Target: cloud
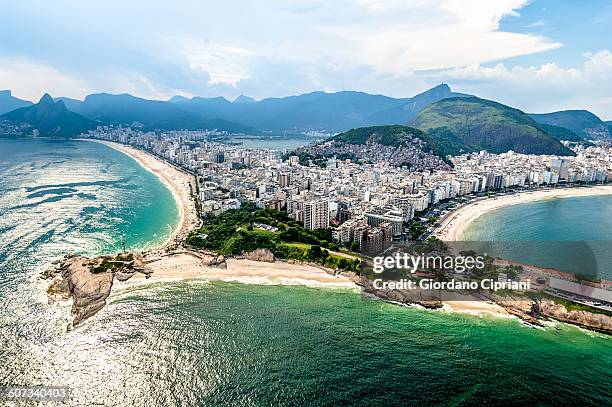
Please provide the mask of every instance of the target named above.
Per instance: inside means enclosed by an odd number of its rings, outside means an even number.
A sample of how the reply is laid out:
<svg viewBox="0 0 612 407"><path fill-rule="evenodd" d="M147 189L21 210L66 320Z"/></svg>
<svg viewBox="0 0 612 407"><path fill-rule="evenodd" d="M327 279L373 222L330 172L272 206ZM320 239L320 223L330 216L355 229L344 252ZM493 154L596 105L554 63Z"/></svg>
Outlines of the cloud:
<svg viewBox="0 0 612 407"><path fill-rule="evenodd" d="M14 95L24 98L28 100L36 101L46 92L54 96L66 96L79 97L93 91L89 86L87 82L64 74L50 66L32 61L26 58L18 57L15 58L9 57L0 58L0 88L12 90Z"/></svg>
<svg viewBox="0 0 612 407"><path fill-rule="evenodd" d="M433 80L444 80L467 91L473 90L481 96L499 100L529 111L548 111L562 109L581 109L589 107L597 114L609 118L612 111L612 99L609 92L612 87L612 52L606 49L593 54L585 54L583 64L578 68L564 68L553 62L528 67L516 66L509 68L501 62L493 66L483 66L478 64L441 71L429 76Z"/></svg>
<svg viewBox="0 0 612 407"><path fill-rule="evenodd" d="M525 26L525 28L538 28L546 26L546 23L542 20L538 20Z"/></svg>
<svg viewBox="0 0 612 407"><path fill-rule="evenodd" d="M44 66L61 78L62 86L53 85L68 95L81 97L91 90L113 92L127 91L145 97L165 98L175 94L211 96L221 94L231 98L245 92L255 97L277 96L320 89L333 90L356 86L361 89L402 96L421 90L427 85L413 72L485 63L542 52L560 47L559 43L537 35L500 31L500 22L504 17L517 16L529 0L337 0L332 2L320 0L202 2L187 0L172 5L142 1L71 2L58 0L54 2L14 2L6 4L0 17L0 58L23 59L40 68ZM32 77L33 71L8 70L15 65L3 66L4 77L0 79L0 87L23 88L22 96L30 97L52 87L51 80L44 83ZM79 86L65 86L69 79Z"/></svg>

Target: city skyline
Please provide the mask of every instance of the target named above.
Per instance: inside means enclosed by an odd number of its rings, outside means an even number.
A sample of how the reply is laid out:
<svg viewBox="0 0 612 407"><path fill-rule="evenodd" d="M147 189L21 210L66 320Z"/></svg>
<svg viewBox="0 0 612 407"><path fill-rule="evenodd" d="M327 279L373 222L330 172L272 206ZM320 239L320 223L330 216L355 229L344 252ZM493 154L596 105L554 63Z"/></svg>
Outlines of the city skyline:
<svg viewBox="0 0 612 407"><path fill-rule="evenodd" d="M597 1L579 5L540 1L509 0L497 2L438 0L411 2L360 0L330 4L310 0L281 4L239 2L208 4L186 1L179 7L144 3L119 4L105 3L82 5L63 2L48 5L42 2L5 5L0 31L7 40L0 45L0 89L12 89L14 96L35 101L44 93L75 98L98 92L127 93L146 98L165 99L175 95L234 98L241 94L256 98L279 97L321 90L329 92L354 90L407 98L444 81L458 91L493 99L529 112L543 112L567 109L587 109L608 121L612 116L612 100L607 93L612 76L612 52L604 39L609 38L612 9L609 1Z"/></svg>

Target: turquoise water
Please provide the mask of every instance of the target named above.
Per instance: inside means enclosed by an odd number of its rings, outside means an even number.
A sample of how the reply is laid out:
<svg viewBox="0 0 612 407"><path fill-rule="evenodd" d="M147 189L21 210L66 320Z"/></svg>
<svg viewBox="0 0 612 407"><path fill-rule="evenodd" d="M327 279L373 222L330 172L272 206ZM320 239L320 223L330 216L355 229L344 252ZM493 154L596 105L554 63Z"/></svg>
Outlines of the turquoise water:
<svg viewBox="0 0 612 407"><path fill-rule="evenodd" d="M564 325L539 330L522 326L517 320L473 317L402 307L364 298L357 291L197 282L152 285L117 294L97 316L72 332L64 332L70 305L47 305L45 290L47 282L36 280L35 267L49 254L85 247L88 254L114 249L118 236L125 234L128 245L140 247L148 244L141 225L154 229L159 240L176 215L164 220L161 208L149 211L149 205L168 205L168 191L138 165L107 147L84 142L57 143L0 140L0 214L21 211L18 220L0 223L0 383L69 385L74 393L71 404L123 406L214 405L226 406L329 405L501 405L513 404L548 405L610 405L612 350L610 338ZM101 216L90 216L79 207L99 204L78 195L38 204L51 205L44 211L13 208L45 197L26 198L33 186L47 185L47 189L73 188L79 191L65 194L95 194L104 202ZM74 183L88 183L106 179L108 184L82 187ZM47 236L50 225L57 231ZM58 170L52 178L43 175Z"/></svg>
<svg viewBox="0 0 612 407"><path fill-rule="evenodd" d="M499 242L491 252L502 257L544 267L551 267L565 271L595 275L594 269L598 277L612 279L612 195L546 199L523 204L505 207L486 213L470 224L461 238L466 241L486 242L490 241Z"/></svg>

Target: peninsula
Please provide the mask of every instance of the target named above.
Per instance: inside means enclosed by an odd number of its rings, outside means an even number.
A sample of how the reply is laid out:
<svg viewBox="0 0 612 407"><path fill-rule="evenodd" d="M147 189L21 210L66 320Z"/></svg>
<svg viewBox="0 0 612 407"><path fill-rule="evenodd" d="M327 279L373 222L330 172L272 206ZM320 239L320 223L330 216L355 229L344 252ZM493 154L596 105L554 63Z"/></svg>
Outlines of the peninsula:
<svg viewBox="0 0 612 407"><path fill-rule="evenodd" d="M535 325L541 310L554 308L548 299L531 299L519 293L510 298L456 293L447 298L424 298L423 294L373 288L371 279L360 270L360 251L366 247L383 246L409 229L411 233L425 218L436 238L448 241L459 238L466 225L482 213L504 205L554 197L612 193L612 187L605 185L584 185L608 176L599 166L601 162L581 153L579 159L511 154L493 155L483 153L453 158L453 168L445 167L430 173L407 171L403 168L326 157L323 166L300 163L301 157L265 150L238 150L208 140L197 132L163 135L123 129L107 133L92 133L96 140L128 155L156 175L172 192L179 208L179 224L164 244L139 253L123 253L90 259L69 254L45 274L53 279L49 292L51 297L72 298L75 326L101 309L112 292L121 292L137 285L157 282L199 279L261 284L311 285L319 287L359 289L389 301L480 315L516 316ZM352 202L350 190L342 191L342 186L332 208L331 198L324 198L326 179L333 186L333 174L341 178L353 173L378 174L373 183L382 184L394 179L404 194L385 201L384 189L372 188L364 193L365 201ZM476 166L482 166L482 160L506 164L511 161L530 163L533 173L485 176L474 172ZM582 314L578 323L569 317L557 318L604 332L612 327L612 318L604 313L596 316L593 322ZM437 219L432 210L450 200L469 196L472 201ZM253 197L246 186L270 176L279 187L257 186ZM369 128L355 134L381 139L379 129ZM554 188L562 176L573 181L563 184L581 188ZM491 197L483 191L509 190L516 193ZM503 269L492 267L493 279ZM365 219L356 214L356 207L365 213ZM386 202L387 210L375 209ZM359 178L366 187L370 181ZM300 191L289 200L288 194ZM397 128L402 135L406 128Z"/></svg>

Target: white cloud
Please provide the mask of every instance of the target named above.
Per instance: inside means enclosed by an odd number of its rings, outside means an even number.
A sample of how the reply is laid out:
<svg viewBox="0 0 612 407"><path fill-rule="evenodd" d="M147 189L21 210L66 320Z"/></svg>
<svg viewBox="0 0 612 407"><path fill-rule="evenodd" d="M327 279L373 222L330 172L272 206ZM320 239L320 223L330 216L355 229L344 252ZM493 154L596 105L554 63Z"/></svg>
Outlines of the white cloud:
<svg viewBox="0 0 612 407"><path fill-rule="evenodd" d="M548 111L560 109L578 109L589 108L604 118L609 118L612 111L612 99L609 92L612 87L612 51L602 50L594 54L585 54L585 60L580 68L564 68L553 62L535 66L524 67L518 66L508 68L503 62L489 67L478 64L441 71L431 76L437 80L444 80L461 87L464 91L472 91L483 97L499 100L529 111Z"/></svg>
<svg viewBox="0 0 612 407"><path fill-rule="evenodd" d="M255 53L249 50L235 47L226 46L205 41L186 40L182 44L182 50L189 62L190 68L204 72L210 76L209 84L224 83L234 86L240 81L249 77L248 66Z"/></svg>
<svg viewBox="0 0 612 407"><path fill-rule="evenodd" d="M37 99L44 90L60 96L82 97L91 92L128 92L139 96L165 99L175 94L234 97L242 93L258 98L324 90L331 91L350 89L408 97L446 79L459 90L500 100L528 110L548 110L562 106L600 109L612 115L612 107L601 83L610 85L610 51L587 56L584 65L572 70L552 63L535 66L515 67L500 62L510 58L541 53L562 47L560 42L534 34L503 31L499 26L505 17L518 16L530 0L289 0L280 2L240 0L213 2L186 0L170 5L156 2L108 0L104 2L65 2L59 0L52 2L8 2L0 16L0 34L5 40L0 43L0 88L9 88L22 97ZM15 36L14 32L25 32L29 35ZM423 72L437 70L433 75Z"/></svg>
<svg viewBox="0 0 612 407"><path fill-rule="evenodd" d="M33 61L20 57L14 58L0 58L0 89L11 89L14 96L28 100L36 101L45 93L49 93L53 96L57 96L80 97L85 94L92 92L92 88L88 86L87 82L61 72L45 64Z"/></svg>

